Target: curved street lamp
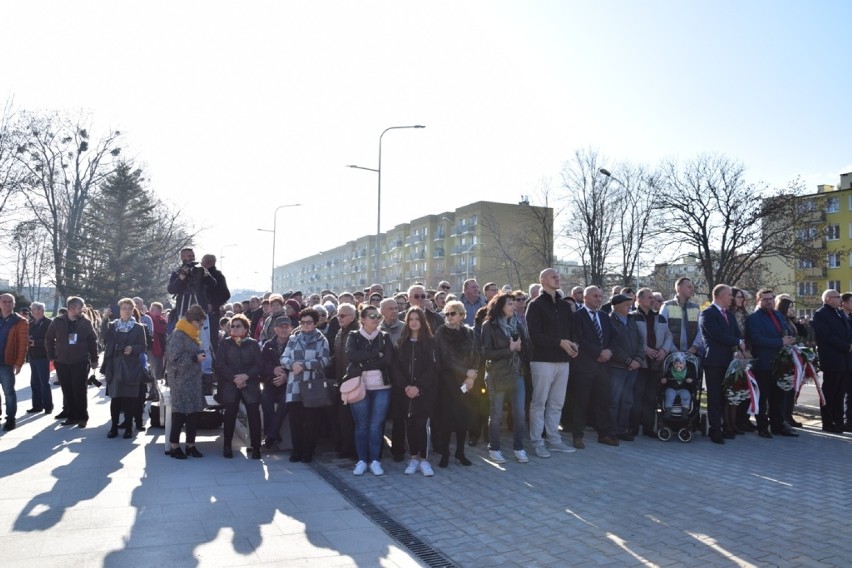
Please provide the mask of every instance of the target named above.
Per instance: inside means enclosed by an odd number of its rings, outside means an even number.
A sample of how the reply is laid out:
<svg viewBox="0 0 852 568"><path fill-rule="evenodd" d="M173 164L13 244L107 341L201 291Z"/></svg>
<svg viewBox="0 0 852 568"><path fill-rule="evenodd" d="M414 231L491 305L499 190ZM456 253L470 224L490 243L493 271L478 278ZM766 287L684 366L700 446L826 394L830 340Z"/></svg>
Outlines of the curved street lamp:
<svg viewBox="0 0 852 568"><path fill-rule="evenodd" d="M274 292L275 284L274 285L275 255L277 236L277 215L280 209L285 208L302 206L300 204L288 204L279 206L274 210L273 217L273 230L264 229L258 228L257 230L265 232L273 232L271 270L271 279L270 292Z"/></svg>
<svg viewBox="0 0 852 568"><path fill-rule="evenodd" d="M377 202L377 225L375 246L376 250L375 283L381 283L380 278L381 252L381 179L382 147L382 139L385 133L390 130L399 129L408 129L412 128L419 129L425 128L425 125L408 125L404 126L395 126L389 127L383 130L379 138L379 143L378 166L376 169L354 165L347 165L346 167L376 172L378 177Z"/></svg>
<svg viewBox="0 0 852 568"><path fill-rule="evenodd" d="M469 280L470 266L471 258L471 254L474 248L481 246L485 248L483 243L475 243L466 250L467 258L465 277L465 281Z"/></svg>

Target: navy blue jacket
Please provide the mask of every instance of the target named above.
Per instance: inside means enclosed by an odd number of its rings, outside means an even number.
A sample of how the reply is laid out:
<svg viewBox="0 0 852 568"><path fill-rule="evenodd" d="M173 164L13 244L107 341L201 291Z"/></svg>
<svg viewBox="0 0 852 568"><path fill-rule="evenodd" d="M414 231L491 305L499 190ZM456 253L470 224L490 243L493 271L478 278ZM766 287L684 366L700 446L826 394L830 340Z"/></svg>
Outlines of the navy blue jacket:
<svg viewBox="0 0 852 568"><path fill-rule="evenodd" d="M699 325L705 345L705 357L703 363L705 367L718 367L727 368L733 358L733 354L743 338L733 313L728 311L727 323L720 310L714 305L712 305L702 311L699 317Z"/></svg>
<svg viewBox="0 0 852 568"><path fill-rule="evenodd" d="M836 372L847 372L850 368L850 326L848 320L828 305L824 305L814 313L812 323L816 338L820 367L823 371Z"/></svg>
<svg viewBox="0 0 852 568"><path fill-rule="evenodd" d="M781 328L780 332L773 322L767 310L759 309L748 316L747 323L747 332L752 354L757 360L753 365L756 370L771 370L774 359L783 346L783 338L786 334L795 336L795 331L790 332L786 319L779 311L771 310Z"/></svg>
<svg viewBox="0 0 852 568"><path fill-rule="evenodd" d="M599 365L607 365L596 361L603 349L613 349L611 344L613 335L612 323L608 314L598 311L598 317L602 330L603 342L599 337L588 311L584 305L574 313L574 337L579 346L576 363L579 367Z"/></svg>

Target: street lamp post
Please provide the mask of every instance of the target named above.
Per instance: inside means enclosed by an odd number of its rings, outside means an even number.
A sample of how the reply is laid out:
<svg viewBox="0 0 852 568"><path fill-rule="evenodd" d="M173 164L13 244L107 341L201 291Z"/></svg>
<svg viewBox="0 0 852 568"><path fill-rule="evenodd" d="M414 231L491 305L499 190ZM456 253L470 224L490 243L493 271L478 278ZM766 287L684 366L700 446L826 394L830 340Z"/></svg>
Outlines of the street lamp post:
<svg viewBox="0 0 852 568"><path fill-rule="evenodd" d="M267 229L257 229L260 231L273 233L271 268L271 279L270 292L274 292L275 285L274 283L275 255L277 236L277 215L280 209L292 207L298 207L302 204L287 204L285 205L281 205L276 208L273 214L273 230L271 231Z"/></svg>
<svg viewBox="0 0 852 568"><path fill-rule="evenodd" d="M220 248L220 253L218 261L220 270L224 268L224 249L232 247L237 246L237 243L235 243L231 244L225 245Z"/></svg>
<svg viewBox="0 0 852 568"><path fill-rule="evenodd" d="M466 251L467 257L466 269L465 274L465 282L469 279L470 270L471 256L473 249L479 246L485 246L481 243L475 243L469 247Z"/></svg>
<svg viewBox="0 0 852 568"><path fill-rule="evenodd" d="M395 126L389 127L382 131L379 140L378 167L376 169L352 165L348 165L347 167L376 172L378 178L377 201L377 224L376 239L375 243L376 249L375 283L380 283L381 246L381 179L382 147L382 139L385 133L393 129L425 128L425 125L408 125L406 126Z"/></svg>

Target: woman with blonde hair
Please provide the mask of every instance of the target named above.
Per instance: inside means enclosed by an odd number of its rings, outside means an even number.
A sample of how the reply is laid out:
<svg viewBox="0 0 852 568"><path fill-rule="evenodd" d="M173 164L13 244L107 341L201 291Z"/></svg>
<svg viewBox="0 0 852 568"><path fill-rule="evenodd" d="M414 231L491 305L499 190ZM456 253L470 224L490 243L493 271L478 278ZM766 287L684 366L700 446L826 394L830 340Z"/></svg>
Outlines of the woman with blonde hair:
<svg viewBox="0 0 852 568"><path fill-rule="evenodd" d="M139 394L145 375L141 357L146 351L146 338L143 326L133 318L134 302L129 298L124 298L118 301L119 317L106 325L104 358L101 370L106 377L106 392L112 399L110 404L111 426L107 438L117 438L119 423L119 415L123 412L125 419L125 431L123 436L126 440L132 437L133 417L137 415L141 409L137 408L139 401Z"/></svg>
<svg viewBox="0 0 852 568"><path fill-rule="evenodd" d="M437 328L435 336L439 367L439 385L434 417L434 431L438 432L436 446L442 456L439 462L439 467L446 468L449 462L449 444L452 432L456 432L456 445L455 456L458 463L464 466L473 465L464 455L466 434L471 422L470 393L478 374L479 356L473 330L465 325L466 310L461 302L455 300L446 302L444 312L445 324Z"/></svg>

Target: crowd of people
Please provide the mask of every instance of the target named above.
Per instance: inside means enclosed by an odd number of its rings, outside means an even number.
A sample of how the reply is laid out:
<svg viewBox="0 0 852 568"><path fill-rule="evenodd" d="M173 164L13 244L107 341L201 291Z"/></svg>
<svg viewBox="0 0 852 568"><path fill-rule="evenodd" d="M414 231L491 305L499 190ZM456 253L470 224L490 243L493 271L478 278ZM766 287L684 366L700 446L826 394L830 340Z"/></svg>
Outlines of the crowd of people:
<svg viewBox="0 0 852 568"><path fill-rule="evenodd" d="M32 408L26 412L54 412L48 365L54 365L62 393L61 425L87 427L87 385L101 385L93 370L103 375L112 417L107 438L132 438L134 425L141 431L144 400L157 397L150 382L164 379L170 388L172 411L169 454L176 459L203 457L195 442L200 418L212 393L223 414L223 457L233 458L232 441L241 404L246 410L252 460L280 443L283 423L288 419L292 446L289 461L311 462L321 436L330 436L339 455L354 459L353 475L383 475L382 455L407 463L404 474L435 475L429 455L438 454L437 467L472 465L465 448L487 443L488 459L496 463L529 461L528 449L538 458L585 449L585 435L592 427L599 443L614 447L642 435L657 438L661 419L706 391L706 419L710 440L720 445L752 430L763 438L799 436L792 412L797 389L784 389L776 375L776 358L784 348L815 343L823 373L822 430L837 433L849 431L852 396L852 296L827 289L809 327L794 319L791 299L763 288L755 293L755 309L748 309L749 293L723 284L713 288L711 303L702 308L694 299L695 287L689 278L678 279L672 299L648 288L615 288L605 304L600 286L575 287L563 294L559 272L547 267L526 291L468 279L457 292L444 280L433 290L419 284L387 296L379 283L365 290L273 293L234 303L213 255L205 255L199 265L192 250L185 248L168 284L170 311L157 301L146 307L142 298L125 298L98 312L86 306L82 298L70 297L54 319L45 317L43 304L33 303L26 317L15 313L11 294L0 295L0 345L5 355L0 375L6 407L5 431L16 428L15 376L28 358L31 370ZM750 399L735 402L729 395L727 384L733 360L749 361L755 382ZM511 432L512 454L503 454L501 433ZM390 447L383 444L387 422L390 426Z"/></svg>

